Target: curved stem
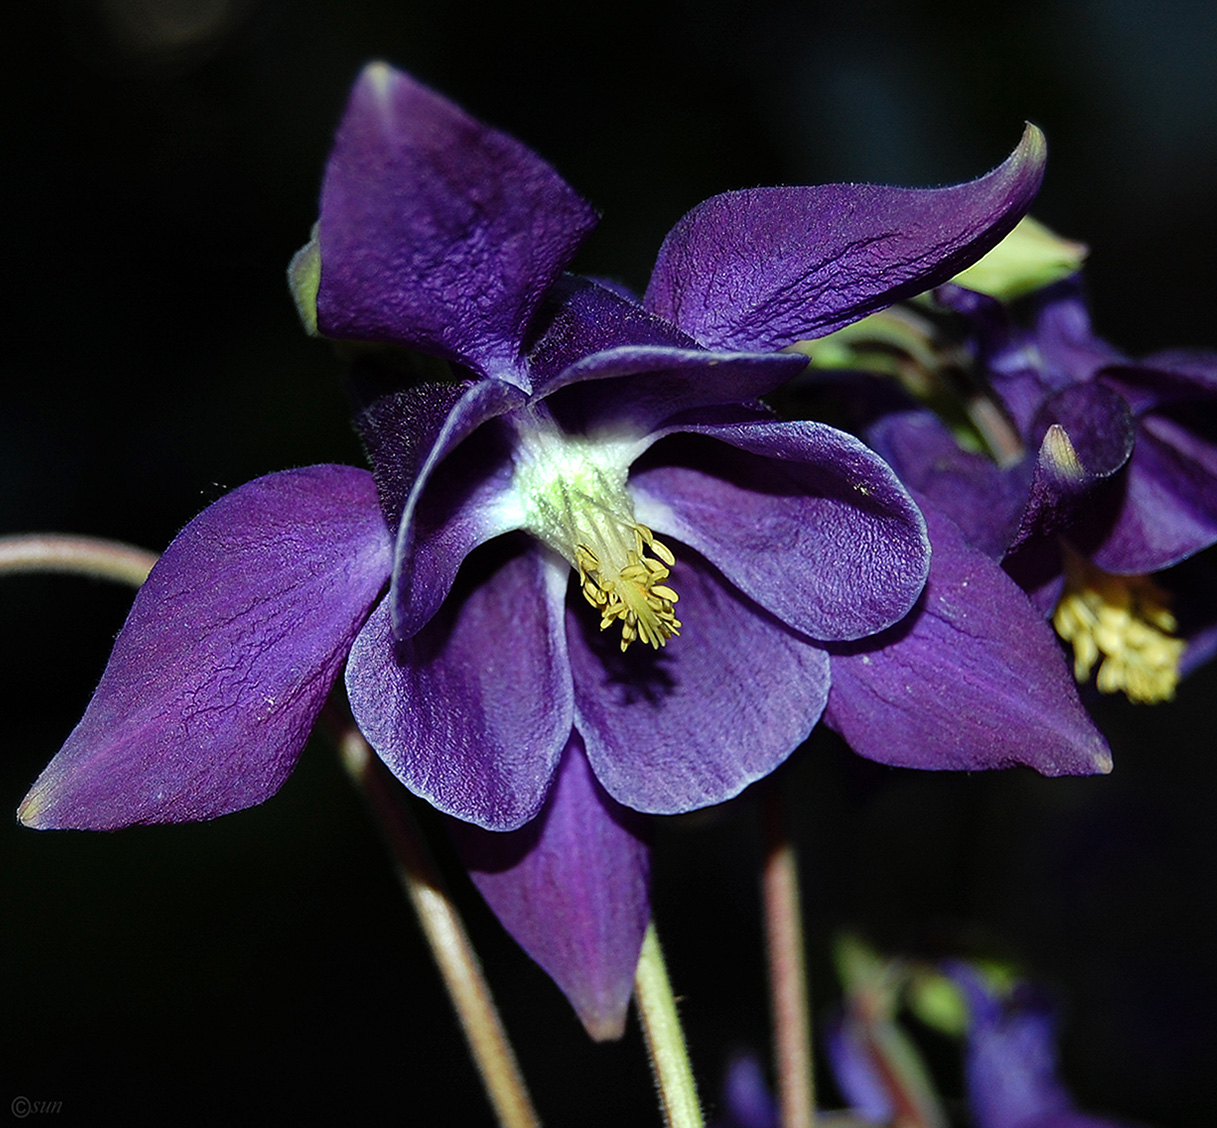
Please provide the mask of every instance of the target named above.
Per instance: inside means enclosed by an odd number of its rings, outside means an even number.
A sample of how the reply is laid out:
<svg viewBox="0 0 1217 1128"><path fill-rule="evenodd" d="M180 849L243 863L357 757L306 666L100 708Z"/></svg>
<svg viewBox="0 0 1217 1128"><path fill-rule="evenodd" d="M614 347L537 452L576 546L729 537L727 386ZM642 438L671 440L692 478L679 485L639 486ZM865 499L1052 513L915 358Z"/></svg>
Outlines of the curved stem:
<svg viewBox="0 0 1217 1128"><path fill-rule="evenodd" d="M635 979L635 1000L641 1020L663 1113L668 1128L702 1128L704 1123L683 1033L654 924L650 923L645 935Z"/></svg>
<svg viewBox="0 0 1217 1128"><path fill-rule="evenodd" d="M772 1006L774 1048L782 1128L813 1128L815 1117L814 1074L809 993L806 970L797 855L790 840L779 790L770 786L765 797L763 811L765 851L762 885Z"/></svg>
<svg viewBox="0 0 1217 1128"><path fill-rule="evenodd" d="M52 534L21 534L0 537L0 574L24 572L54 572L84 575L141 586L157 559L157 554L120 542L98 538Z"/></svg>
<svg viewBox="0 0 1217 1128"><path fill-rule="evenodd" d="M454 1007L501 1128L539 1128L540 1123L463 922L449 896L416 822L397 794L401 787L387 772L354 725L347 725L338 738L343 765L363 794L395 860L399 879L414 909Z"/></svg>
<svg viewBox="0 0 1217 1128"><path fill-rule="evenodd" d="M394 792L397 787L356 728L347 723L337 733L342 762L369 804L396 862L399 878L417 915L463 1029L501 1128L539 1128L540 1124L463 923L445 889L416 824ZM76 573L141 586L158 557L153 553L112 540L53 534L28 534L0 537L0 575L22 572Z"/></svg>

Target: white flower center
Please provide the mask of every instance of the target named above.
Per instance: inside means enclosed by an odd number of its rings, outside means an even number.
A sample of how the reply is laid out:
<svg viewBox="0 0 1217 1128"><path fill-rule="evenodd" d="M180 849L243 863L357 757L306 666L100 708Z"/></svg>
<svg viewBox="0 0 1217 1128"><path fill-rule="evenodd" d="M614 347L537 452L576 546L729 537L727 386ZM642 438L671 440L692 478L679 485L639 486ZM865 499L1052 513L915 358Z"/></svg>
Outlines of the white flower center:
<svg viewBox="0 0 1217 1128"><path fill-rule="evenodd" d="M618 621L622 629L621 650L637 639L657 649L678 633L681 623L673 613L679 595L665 583L675 562L672 552L635 519L633 505L626 488L627 471L636 451L636 442L600 436L570 436L551 426L540 426L520 435L515 471L515 491L524 511L523 527L562 556L577 570L583 597L601 613L601 631Z"/></svg>

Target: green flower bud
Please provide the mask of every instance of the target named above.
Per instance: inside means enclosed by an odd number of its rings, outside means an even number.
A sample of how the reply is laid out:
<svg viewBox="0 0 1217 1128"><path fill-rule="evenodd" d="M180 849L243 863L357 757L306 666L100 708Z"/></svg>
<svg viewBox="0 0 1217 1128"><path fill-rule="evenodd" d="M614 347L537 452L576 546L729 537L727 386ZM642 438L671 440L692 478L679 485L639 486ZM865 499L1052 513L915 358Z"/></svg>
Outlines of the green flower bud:
<svg viewBox="0 0 1217 1128"><path fill-rule="evenodd" d="M318 226L314 224L309 242L292 256L288 269L288 284L302 324L307 334L314 337L318 336L316 303L320 282L321 265Z"/></svg>
<svg viewBox="0 0 1217 1128"><path fill-rule="evenodd" d="M1083 244L1061 238L1030 216L1026 216L1005 239L975 263L954 277L952 281L959 285L1004 301L1010 301L1064 278L1080 269L1089 249Z"/></svg>

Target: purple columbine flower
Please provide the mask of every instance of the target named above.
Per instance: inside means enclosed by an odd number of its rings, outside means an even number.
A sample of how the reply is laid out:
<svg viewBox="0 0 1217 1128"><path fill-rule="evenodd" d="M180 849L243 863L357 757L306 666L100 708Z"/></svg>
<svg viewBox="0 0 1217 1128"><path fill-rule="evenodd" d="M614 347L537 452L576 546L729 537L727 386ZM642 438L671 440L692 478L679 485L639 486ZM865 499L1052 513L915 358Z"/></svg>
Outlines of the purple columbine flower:
<svg viewBox="0 0 1217 1128"><path fill-rule="evenodd" d="M1015 452L1000 465L984 455L962 450L945 426L925 410L886 416L867 434L917 496L930 497L959 522L970 542L1001 561L1075 649L1075 674L1083 682L1097 665L1097 686L1104 691L1124 690L1133 700L1153 701L1171 697L1182 665L1189 662L1168 591L1149 575L1187 559L1217 541L1217 451L1212 432L1217 413L1217 355L1176 350L1133 363L1094 335L1076 276L1036 296L1029 329L1021 326L1006 307L989 298L948 285L937 295L965 318L971 330L976 376L992 391L1007 414Z"/></svg>
<svg viewBox="0 0 1217 1128"><path fill-rule="evenodd" d="M453 380L369 395L358 419L374 472L327 465L269 475L224 497L186 526L141 589L85 716L25 799L19 814L29 826L95 828L210 818L263 801L286 779L344 662L353 711L377 751L410 788L469 825L463 848L481 888L517 937L562 984L594 1032L618 1029L647 913L645 840L632 811L675 812L722 801L779 764L815 725L829 692L829 647L884 629L904 617L924 584L928 556L922 517L887 467L853 438L820 424L778 422L756 402L802 363L775 350L943 281L995 243L1027 208L1043 169L1042 137L1032 129L1007 163L971 184L925 191L846 185L733 192L698 207L668 235L643 305L562 272L594 223L594 212L537 156L400 73L374 63L356 84L326 172L318 231L291 269L301 313L325 336L404 347L451 364Z"/></svg>

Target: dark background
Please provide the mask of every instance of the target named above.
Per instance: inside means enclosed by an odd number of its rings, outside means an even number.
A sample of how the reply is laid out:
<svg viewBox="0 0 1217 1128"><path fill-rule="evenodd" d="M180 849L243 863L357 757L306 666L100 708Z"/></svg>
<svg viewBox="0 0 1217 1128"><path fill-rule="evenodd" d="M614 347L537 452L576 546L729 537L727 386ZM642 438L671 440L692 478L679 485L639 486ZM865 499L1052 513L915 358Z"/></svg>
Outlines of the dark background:
<svg viewBox="0 0 1217 1128"><path fill-rule="evenodd" d="M1089 272L1099 329L1133 353L1169 345L1214 345L1217 169L1217 8L1203 0L1090 0L1000 5L917 0L865 4L640 2L566 6L290 0L43 0L6 6L0 43L3 149L4 386L0 404L0 532L52 529L119 537L159 550L203 506L247 479L288 466L361 459L345 418L338 362L299 331L282 276L289 255L307 239L331 133L358 67L377 56L404 67L545 155L606 217L576 266L641 287L666 228L702 197L737 186L846 180L934 185L974 177L1003 159L1030 118L1049 135L1049 174L1035 214L1093 249ZM180 1122L392 1115L402 1124L491 1122L428 957L364 813L323 741L314 741L283 791L265 806L208 824L97 835L31 832L4 821L0 1096L63 1101L60 1121ZM788 774L803 843L816 998L832 998L828 939L847 925L896 950L931 951L962 944L1019 958L1058 989L1065 1004L1065 1073L1087 1107L1167 1126L1212 1122L1216 846L1211 672L1201 672L1169 707L1103 706L1117 767L1107 779L1046 781L1025 772L963 777L878 769L824 736L797 755ZM656 857L656 909L706 1098L712 1104L728 1052L766 1039L751 807L747 804L663 825ZM0 586L5 735L0 805L12 810L81 713L130 601L129 591L80 579L13 577ZM557 990L507 940L457 872L453 877L541 1110L549 1125L658 1124L637 1029L616 1046L590 1046Z"/></svg>

